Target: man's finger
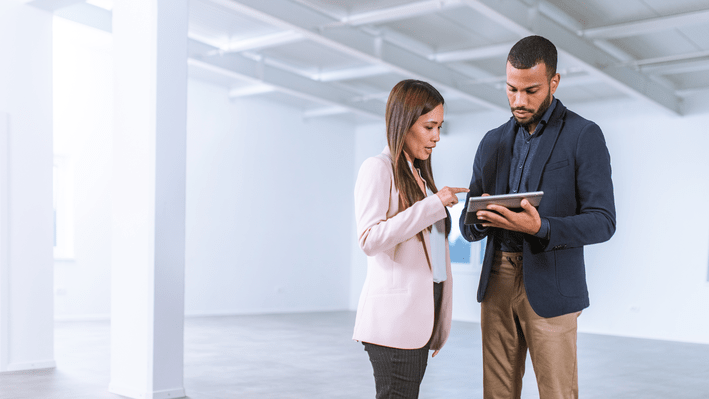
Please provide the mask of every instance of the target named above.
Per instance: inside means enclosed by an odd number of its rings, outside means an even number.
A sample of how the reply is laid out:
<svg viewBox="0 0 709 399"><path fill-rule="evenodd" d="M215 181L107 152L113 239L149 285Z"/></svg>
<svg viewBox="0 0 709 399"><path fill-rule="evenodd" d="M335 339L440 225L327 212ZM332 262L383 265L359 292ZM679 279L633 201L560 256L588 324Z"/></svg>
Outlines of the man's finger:
<svg viewBox="0 0 709 399"><path fill-rule="evenodd" d="M502 214L510 210L506 207L501 205L493 204L488 204L487 207L488 211L489 210L495 211Z"/></svg>

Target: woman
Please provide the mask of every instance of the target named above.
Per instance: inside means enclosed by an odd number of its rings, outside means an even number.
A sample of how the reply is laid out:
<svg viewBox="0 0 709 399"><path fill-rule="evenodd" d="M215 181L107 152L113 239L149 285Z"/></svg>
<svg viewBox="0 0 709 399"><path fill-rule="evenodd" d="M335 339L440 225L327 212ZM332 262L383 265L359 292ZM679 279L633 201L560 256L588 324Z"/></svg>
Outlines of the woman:
<svg viewBox="0 0 709 399"><path fill-rule="evenodd" d="M446 207L458 203L455 193L468 192L466 188L436 188L432 174L430 156L439 139L444 113L444 99L436 89L426 82L404 79L392 89L386 107L386 129L388 145L381 154L366 160L361 167L355 187L355 209L359 244L368 257L367 275L359 302L353 338L363 343L373 366L377 398L417 398L421 381L425 371L429 348L436 355L448 338L451 322L452 282L447 238L451 224Z"/></svg>

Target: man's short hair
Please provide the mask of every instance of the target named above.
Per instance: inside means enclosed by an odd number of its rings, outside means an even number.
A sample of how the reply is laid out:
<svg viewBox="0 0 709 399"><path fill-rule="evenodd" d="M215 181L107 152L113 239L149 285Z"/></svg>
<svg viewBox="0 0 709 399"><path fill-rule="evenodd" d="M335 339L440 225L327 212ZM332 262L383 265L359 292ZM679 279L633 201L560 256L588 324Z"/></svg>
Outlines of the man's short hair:
<svg viewBox="0 0 709 399"><path fill-rule="evenodd" d="M557 60L557 50L553 43L544 37L534 35L526 37L518 41L511 49L508 55L507 61L516 69L529 69L543 62L546 66L549 81L556 74Z"/></svg>

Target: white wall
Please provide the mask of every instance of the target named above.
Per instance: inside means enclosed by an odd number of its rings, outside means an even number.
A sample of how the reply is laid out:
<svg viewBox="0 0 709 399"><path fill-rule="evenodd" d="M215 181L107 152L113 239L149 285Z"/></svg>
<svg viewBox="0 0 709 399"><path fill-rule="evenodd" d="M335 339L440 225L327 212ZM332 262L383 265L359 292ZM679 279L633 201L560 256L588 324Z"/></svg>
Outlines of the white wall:
<svg viewBox="0 0 709 399"><path fill-rule="evenodd" d="M0 113L6 116L8 157L0 160L7 168L7 177L0 176L0 192L6 192L5 198L0 198L0 209L7 209L8 220L2 220L5 242L0 243L0 371L53 367L52 290L52 103L52 20L50 14L22 5L19 1L0 1L0 53L2 57L0 64Z"/></svg>
<svg viewBox="0 0 709 399"><path fill-rule="evenodd" d="M387 145L384 121L380 121L382 122L358 126L355 133L354 160L351 173L353 182L356 180L359 169L362 163L369 157L379 154ZM349 309L356 310L360 294L366 275L367 259L363 252L359 247L354 214L354 203L353 201L350 211L351 216L350 239L351 262L349 297ZM349 198L354 198L354 183L347 193Z"/></svg>
<svg viewBox="0 0 709 399"><path fill-rule="evenodd" d="M55 317L59 319L79 319L108 318L110 313L111 217L111 200L113 116L113 80L112 35L101 31L59 18L55 18L54 40L55 50L60 56L55 58L54 75L54 155L60 157L68 168L66 193L62 193L73 216L69 222L74 222L65 232L73 235L73 254L55 260Z"/></svg>
<svg viewBox="0 0 709 399"><path fill-rule="evenodd" d="M703 206L709 196L709 158L705 155L709 144L706 127L709 122L709 113L698 113L683 117L668 115L648 107L616 103L603 106L588 106L578 110L585 116L597 122L603 129L611 152L617 211L617 232L610 242L589 248L586 259L591 302L591 306L580 319L580 326L586 331L610 334L705 343L709 343L709 318L705 317L709 308L709 283L707 279L709 252L709 209Z"/></svg>
<svg viewBox="0 0 709 399"><path fill-rule="evenodd" d="M354 133L353 124L332 118L305 120L297 109L251 98L231 102L225 89L197 81L190 81L188 120L188 168L186 312L192 315L277 312L344 309L348 307L350 260L350 242L338 238L349 235L351 220L351 198ZM61 57L55 71L56 133L55 153L71 160L73 168L74 257L55 260L55 314L58 319L108 318L110 313L110 266L111 262L110 201L112 122L112 42L109 34L57 19L59 50L70 57Z"/></svg>
<svg viewBox="0 0 709 399"><path fill-rule="evenodd" d="M351 211L352 207L354 127L345 121L333 119L302 120L302 111L251 97L229 102L227 89L191 80L189 87L188 124L186 311L188 315L339 310L347 308L349 291Z"/></svg>
<svg viewBox="0 0 709 399"><path fill-rule="evenodd" d="M578 106L571 109L599 124L604 131L611 155L618 217L616 234L609 242L587 247L586 258L591 304L579 320L579 331L616 335L705 343L709 343L709 318L703 316L709 308L709 283L707 279L709 260L709 208L703 206L709 196L709 158L706 153L709 143L706 127L709 123L709 113L692 105L692 115L683 117L671 115L645 104L621 102ZM505 113L492 113L460 117L446 117L447 130L433 154L434 174L438 185L468 185L473 158L482 135L489 129L504 123L510 116ZM454 270L454 317L463 320L479 321L479 305L473 305L480 269L474 267ZM357 161L380 152L378 140L383 139L383 127L367 126L359 129L357 148L370 154L358 154ZM366 260L353 254L352 293L363 281ZM351 298L350 307L357 306Z"/></svg>

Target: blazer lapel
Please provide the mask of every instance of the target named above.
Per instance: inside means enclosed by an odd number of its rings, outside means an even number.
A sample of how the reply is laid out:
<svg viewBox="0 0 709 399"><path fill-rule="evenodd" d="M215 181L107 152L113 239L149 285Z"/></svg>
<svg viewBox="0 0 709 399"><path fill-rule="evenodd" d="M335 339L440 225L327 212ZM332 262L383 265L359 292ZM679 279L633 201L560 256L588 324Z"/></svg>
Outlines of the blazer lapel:
<svg viewBox="0 0 709 399"><path fill-rule="evenodd" d="M511 160L515 134L515 122L513 118L511 118L499 139L497 155L497 170L495 192L489 194L506 194L511 166Z"/></svg>
<svg viewBox="0 0 709 399"><path fill-rule="evenodd" d="M563 126L564 117L566 112L566 108L557 98L557 104L541 137L538 149L532 163L528 183L529 190L538 190L540 183L543 170L549 159Z"/></svg>

